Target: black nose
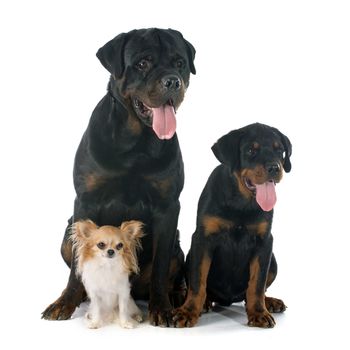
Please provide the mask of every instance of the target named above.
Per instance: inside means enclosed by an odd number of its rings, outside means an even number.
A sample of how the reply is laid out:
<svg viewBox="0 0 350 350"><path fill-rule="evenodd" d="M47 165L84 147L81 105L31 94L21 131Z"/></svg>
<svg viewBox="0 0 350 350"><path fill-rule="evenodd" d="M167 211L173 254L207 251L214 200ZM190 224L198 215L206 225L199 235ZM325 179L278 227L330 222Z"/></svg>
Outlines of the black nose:
<svg viewBox="0 0 350 350"><path fill-rule="evenodd" d="M280 172L281 168L279 163L267 163L266 165L266 169L268 173L270 176L274 176L278 174Z"/></svg>
<svg viewBox="0 0 350 350"><path fill-rule="evenodd" d="M107 252L108 256L111 257L113 256L115 252L114 251L113 249L108 249Z"/></svg>
<svg viewBox="0 0 350 350"><path fill-rule="evenodd" d="M164 88L165 88L168 90L172 90L176 91L180 89L181 87L181 81L177 76L173 75L166 75L168 76L164 76L161 80L161 82Z"/></svg>

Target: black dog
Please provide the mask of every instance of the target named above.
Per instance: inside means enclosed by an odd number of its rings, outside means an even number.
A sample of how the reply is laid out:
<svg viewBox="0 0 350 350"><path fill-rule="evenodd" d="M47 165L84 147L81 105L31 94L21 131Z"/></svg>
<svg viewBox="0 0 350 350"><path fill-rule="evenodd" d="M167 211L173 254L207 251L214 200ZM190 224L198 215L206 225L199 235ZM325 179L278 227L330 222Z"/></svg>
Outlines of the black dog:
<svg viewBox="0 0 350 350"><path fill-rule="evenodd" d="M77 195L74 206L74 214L68 225L61 248L62 256L71 269L68 285L60 297L43 312L43 318L54 320L68 319L86 295L83 286L76 276L74 255L70 238L70 227L72 223L82 219L90 219L100 225L120 225L122 221L134 219L144 222L146 234L142 241L143 249L139 256L140 274L132 280L132 294L135 299L149 299L150 321L155 325L169 325L172 307L168 293L174 288L181 288L184 257L180 247L177 232L177 225L180 206L178 198L183 187L184 178L182 157L175 131L176 125L175 113L182 101L189 82L190 72L195 74L194 59L195 51L192 45L184 39L180 32L171 29L165 30L152 28L136 30L118 35L99 50L97 56L103 65L111 74L107 93L94 110L87 129L82 139L76 154L74 169L74 183Z"/></svg>
<svg viewBox="0 0 350 350"><path fill-rule="evenodd" d="M271 229L273 213L272 209L276 201L275 184L281 180L283 172L282 168L288 173L291 169L291 144L288 138L276 129L262 124L254 124L232 131L218 140L211 149L221 163L211 174L199 200L196 230L192 237L192 244L186 260L187 274L189 288L185 304L175 311L174 321L177 327L192 326L197 322L204 304L210 305L213 301L226 306L245 299L249 326L274 327L275 321L269 312L282 312L286 309L282 300L265 297L265 290L275 279L277 272L277 264L272 251L272 241Z"/></svg>

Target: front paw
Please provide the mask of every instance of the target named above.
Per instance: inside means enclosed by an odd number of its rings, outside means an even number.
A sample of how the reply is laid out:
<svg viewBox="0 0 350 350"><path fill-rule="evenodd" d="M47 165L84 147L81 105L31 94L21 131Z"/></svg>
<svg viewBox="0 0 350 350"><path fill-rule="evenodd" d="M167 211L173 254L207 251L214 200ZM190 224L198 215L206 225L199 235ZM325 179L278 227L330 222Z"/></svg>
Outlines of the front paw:
<svg viewBox="0 0 350 350"><path fill-rule="evenodd" d="M281 313L285 311L287 307L282 300L275 298L269 297L265 297L265 305L267 310L272 313Z"/></svg>
<svg viewBox="0 0 350 350"><path fill-rule="evenodd" d="M86 323L88 328L91 329L97 329L101 327L102 326L102 322L98 320L91 319L87 319L87 322Z"/></svg>
<svg viewBox="0 0 350 350"><path fill-rule="evenodd" d="M130 329L135 328L136 324L136 322L134 320L130 319L126 320L120 320L120 324L121 326L122 327L126 329Z"/></svg>
<svg viewBox="0 0 350 350"><path fill-rule="evenodd" d="M261 312L256 312L249 314L248 315L248 326L254 327L267 328L273 328L275 325L275 321L271 314L266 310L265 310Z"/></svg>
<svg viewBox="0 0 350 350"><path fill-rule="evenodd" d="M155 326L166 327L170 327L172 324L172 308L170 302L166 303L160 303L159 305L153 304L155 303L150 303L149 308L149 319L151 324Z"/></svg>
<svg viewBox="0 0 350 350"><path fill-rule="evenodd" d="M42 314L42 318L48 320L66 320L70 318L76 308L76 306L72 303L67 302L62 296L59 298L53 303L46 308L46 309Z"/></svg>
<svg viewBox="0 0 350 350"><path fill-rule="evenodd" d="M131 317L139 323L143 322L143 317L142 313L139 313L135 314Z"/></svg>
<svg viewBox="0 0 350 350"><path fill-rule="evenodd" d="M184 306L177 309L173 311L173 317L174 327L180 328L189 327L193 327L198 321L200 314L195 308L191 307L186 307Z"/></svg>

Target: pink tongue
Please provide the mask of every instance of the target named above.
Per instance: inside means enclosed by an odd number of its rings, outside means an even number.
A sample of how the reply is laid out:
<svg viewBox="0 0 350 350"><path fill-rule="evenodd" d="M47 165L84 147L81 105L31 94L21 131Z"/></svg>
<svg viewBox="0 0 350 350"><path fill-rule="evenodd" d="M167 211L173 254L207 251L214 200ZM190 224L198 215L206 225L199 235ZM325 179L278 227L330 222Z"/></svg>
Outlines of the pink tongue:
<svg viewBox="0 0 350 350"><path fill-rule="evenodd" d="M176 129L176 121L174 107L167 104L157 108L152 108L153 116L153 122L152 126L154 131L159 139L171 139L175 133Z"/></svg>
<svg viewBox="0 0 350 350"><path fill-rule="evenodd" d="M274 182L272 182L268 181L263 184L260 185L256 184L256 199L261 208L265 211L269 211L272 210L275 204L277 199L276 197L275 186Z"/></svg>

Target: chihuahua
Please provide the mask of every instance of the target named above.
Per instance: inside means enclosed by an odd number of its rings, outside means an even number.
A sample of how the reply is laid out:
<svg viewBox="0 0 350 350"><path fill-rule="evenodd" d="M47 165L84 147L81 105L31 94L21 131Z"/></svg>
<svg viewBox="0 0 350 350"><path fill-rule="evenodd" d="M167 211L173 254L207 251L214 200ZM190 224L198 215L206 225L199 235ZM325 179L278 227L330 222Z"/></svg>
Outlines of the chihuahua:
<svg viewBox="0 0 350 350"><path fill-rule="evenodd" d="M72 227L72 234L73 246L76 251L77 274L80 276L90 300L90 305L86 316L88 328L99 328L104 324L113 322L117 317L119 310L119 321L122 327L127 328L132 328L136 325L135 321L142 322L142 313L135 303L130 294L129 274L134 273L138 274L139 270L136 251L141 248L140 239L143 235L142 229L143 225L140 221L131 221L123 222L120 227L108 226L104 226L98 227L95 223L89 220L75 222Z"/></svg>

